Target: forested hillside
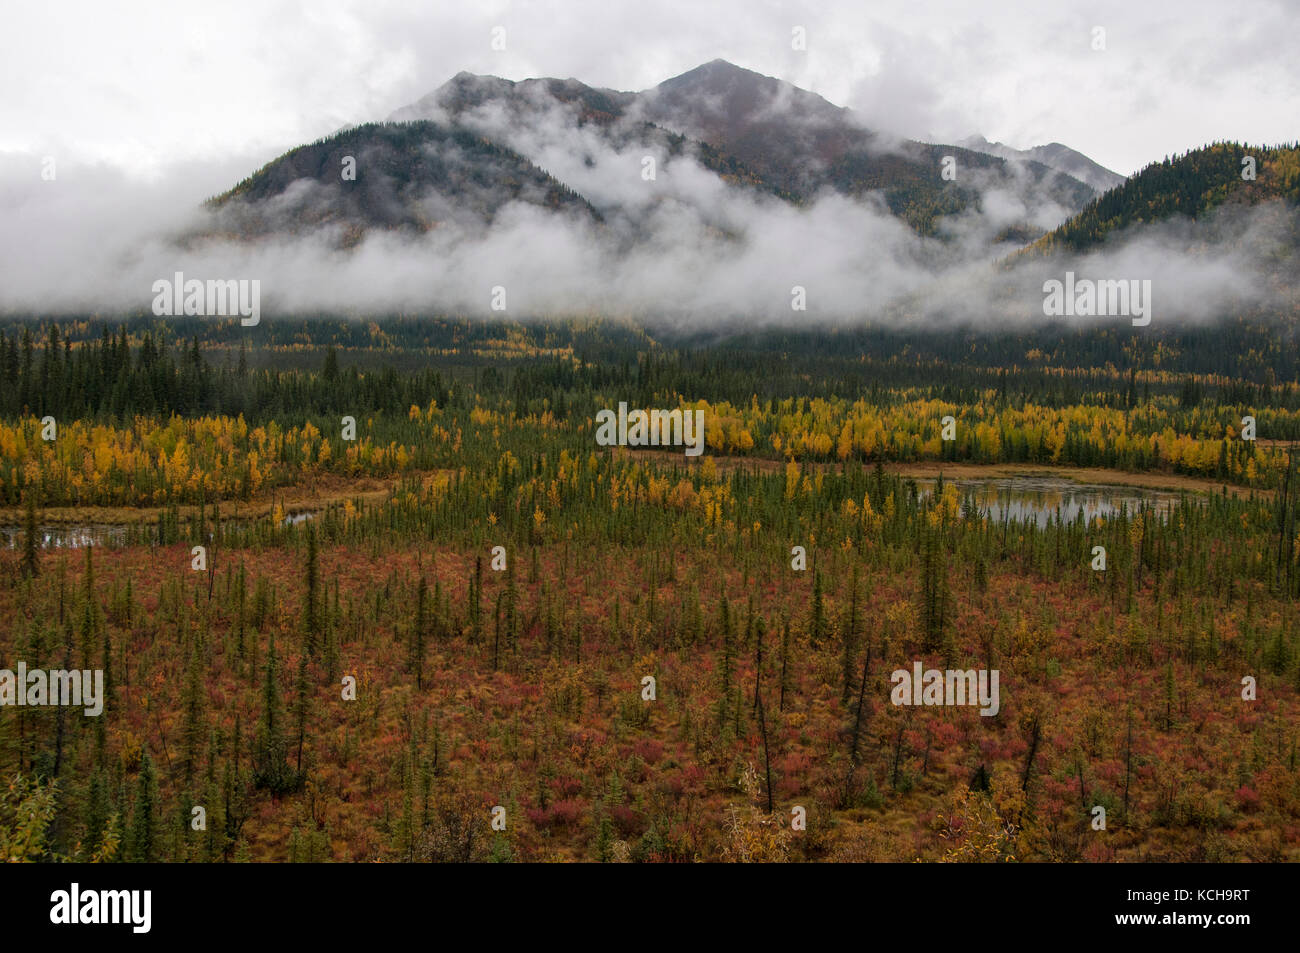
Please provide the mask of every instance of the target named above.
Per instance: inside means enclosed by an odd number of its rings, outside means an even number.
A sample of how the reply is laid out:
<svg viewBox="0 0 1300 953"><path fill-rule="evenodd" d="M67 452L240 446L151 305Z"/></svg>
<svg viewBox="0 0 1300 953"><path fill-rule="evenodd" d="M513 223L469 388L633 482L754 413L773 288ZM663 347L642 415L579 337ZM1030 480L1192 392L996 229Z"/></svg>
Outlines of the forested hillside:
<svg viewBox="0 0 1300 953"><path fill-rule="evenodd" d="M424 232L451 217L487 224L504 204L518 200L597 221L601 218L586 200L516 153L468 131L419 121L408 123L371 123L351 128L288 153L209 202L209 207L221 212L218 229L240 238L334 226L341 228L345 243L355 241L369 228L408 228Z"/></svg>
<svg viewBox="0 0 1300 953"><path fill-rule="evenodd" d="M1117 187L1094 199L1081 212L1030 246L1033 253L1049 253L1062 250L1079 253L1099 245L1112 234L1134 225L1165 221L1178 216L1199 220L1221 206L1231 203L1250 205L1277 199L1294 205L1300 201L1300 146L1262 147L1224 141L1149 165Z"/></svg>

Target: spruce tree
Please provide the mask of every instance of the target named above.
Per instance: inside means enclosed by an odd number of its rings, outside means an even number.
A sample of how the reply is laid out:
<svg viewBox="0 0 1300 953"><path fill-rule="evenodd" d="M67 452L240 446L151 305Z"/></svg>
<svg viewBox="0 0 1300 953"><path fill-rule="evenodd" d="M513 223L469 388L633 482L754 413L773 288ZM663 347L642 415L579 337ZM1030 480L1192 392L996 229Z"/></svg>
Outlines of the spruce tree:
<svg viewBox="0 0 1300 953"><path fill-rule="evenodd" d="M304 598L303 621L306 648L309 654L315 656L320 649L321 623L318 558L315 527L309 523L307 529L306 593Z"/></svg>
<svg viewBox="0 0 1300 953"><path fill-rule="evenodd" d="M719 668L719 709L718 713L720 725L728 721L731 709L735 658L735 648L733 639L730 608L728 601L724 594L720 608L720 625L722 637L722 659Z"/></svg>
<svg viewBox="0 0 1300 953"><path fill-rule="evenodd" d="M157 860L158 836L158 813L160 800L155 765L147 752L143 755L137 783L137 792L127 836L127 858L134 862L152 862Z"/></svg>
<svg viewBox="0 0 1300 953"><path fill-rule="evenodd" d="M24 553L21 566L22 575L27 578L32 578L38 575L40 570L39 557L39 547L37 541L37 519L35 501L35 490L29 486L26 495L26 504L24 524Z"/></svg>
<svg viewBox="0 0 1300 953"><path fill-rule="evenodd" d="M422 689L422 681L428 623L428 587L425 579L421 577L417 592L414 622L409 636L408 655L408 668L416 678L417 688Z"/></svg>
<svg viewBox="0 0 1300 953"><path fill-rule="evenodd" d="M844 624L842 654L842 682L841 703L847 705L851 697L855 675L855 663L857 654L859 621L858 584L858 570L855 565L852 578L849 611Z"/></svg>
<svg viewBox="0 0 1300 953"><path fill-rule="evenodd" d="M828 625L825 612L823 584L820 570L814 569L813 599L809 629L809 637L813 647L820 647L826 636L828 629Z"/></svg>
<svg viewBox="0 0 1300 953"><path fill-rule="evenodd" d="M80 629L80 634L82 657L88 664L94 646L96 630L99 621L95 590L93 558L93 546L89 545L85 547L86 557L86 569L85 574L83 611Z"/></svg>
<svg viewBox="0 0 1300 953"><path fill-rule="evenodd" d="M192 646L188 656L182 700L183 721L182 734L182 772L186 783L192 780L197 770L202 742L207 732L205 713L203 685L200 658L197 647Z"/></svg>
<svg viewBox="0 0 1300 953"><path fill-rule="evenodd" d="M296 768L297 776L296 783L300 784L303 777L303 754L309 713L310 691L306 654L300 655L295 686L295 698L293 710L296 741Z"/></svg>
<svg viewBox="0 0 1300 953"><path fill-rule="evenodd" d="M109 818L109 806L108 795L102 772L97 768L92 774L88 790L83 845L85 851L92 854L103 845L104 835L108 832Z"/></svg>
<svg viewBox="0 0 1300 953"><path fill-rule="evenodd" d="M786 695L791 686L791 675L789 667L789 663L791 648L791 630L789 617L783 614L782 625L780 690L779 711L784 712Z"/></svg>
<svg viewBox="0 0 1300 953"><path fill-rule="evenodd" d="M268 651L264 674L264 683L262 693L263 709L255 741L253 761L253 779L256 787L269 789L274 793L281 793L292 787L286 762L287 749L284 734L284 710L279 681L279 664L274 642L272 638Z"/></svg>

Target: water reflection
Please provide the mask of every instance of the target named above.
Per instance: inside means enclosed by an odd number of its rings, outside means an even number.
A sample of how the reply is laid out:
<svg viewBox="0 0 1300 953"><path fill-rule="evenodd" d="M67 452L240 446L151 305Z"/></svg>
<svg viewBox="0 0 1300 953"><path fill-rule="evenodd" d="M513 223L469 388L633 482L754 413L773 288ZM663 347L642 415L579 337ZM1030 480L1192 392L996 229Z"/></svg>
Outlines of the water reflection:
<svg viewBox="0 0 1300 953"><path fill-rule="evenodd" d="M1081 517L1090 521L1096 517L1111 518L1126 510L1130 514L1144 507L1162 519L1167 517L1182 499L1196 500L1200 497L1170 491L1127 486L1082 484L1061 478L1043 477L996 478L944 480L956 486L966 514L973 517L984 516L994 521L1034 522L1042 528L1054 517L1059 521L1071 522ZM936 479L916 479L920 495L927 496L933 492Z"/></svg>
<svg viewBox="0 0 1300 953"><path fill-rule="evenodd" d="M88 524L75 526L53 525L43 525L38 527L37 533L41 548L65 548L76 549L91 545L126 545L129 527L112 524ZM0 530L6 548L14 549L24 544L24 529L19 526L2 526Z"/></svg>
<svg viewBox="0 0 1300 953"><path fill-rule="evenodd" d="M1040 527L1046 526L1053 517L1070 523L1081 516L1089 520L1096 517L1111 518L1126 509L1130 514L1145 506L1160 518L1166 518L1181 499L1202 500L1198 495L1128 486L1080 484L1062 478L1044 477L1007 477L945 480L957 487L965 515L977 518L983 516L1000 523L1005 517L1017 522L1033 521ZM41 525L38 530L42 548L80 548L90 545L122 546L147 542L156 537L155 523L144 523L131 526L92 523L81 525ZM22 526L0 526L0 539L7 548L14 549L24 544ZM315 512L297 512L284 517L281 526L295 525L316 517ZM916 478L918 493L924 497L933 492L936 479ZM223 525L230 528L251 527L254 520L224 520Z"/></svg>
<svg viewBox="0 0 1300 953"><path fill-rule="evenodd" d="M156 541L157 523L144 522L130 525L98 523L76 525L48 524L38 526L37 532L41 548L77 549L89 546L119 546ZM15 549L24 545L24 529L19 525L0 526L0 540L5 548ZM285 517L281 522L282 526L297 525L316 516L315 512L299 512ZM255 521L240 519L223 520L223 526L230 529L251 527Z"/></svg>

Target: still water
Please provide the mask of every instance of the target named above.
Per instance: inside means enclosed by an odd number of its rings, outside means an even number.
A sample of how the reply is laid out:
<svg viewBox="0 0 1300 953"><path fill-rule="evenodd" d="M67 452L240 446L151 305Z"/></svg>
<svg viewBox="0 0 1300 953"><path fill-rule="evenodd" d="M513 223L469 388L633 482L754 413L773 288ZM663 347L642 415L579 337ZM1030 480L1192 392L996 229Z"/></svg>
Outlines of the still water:
<svg viewBox="0 0 1300 953"><path fill-rule="evenodd" d="M86 524L51 524L38 526L38 537L43 548L62 548L75 549L87 546L125 546L133 539L137 541L146 540L156 535L155 523L142 523L129 527L121 524L90 523ZM23 544L24 531L21 526L8 525L0 527L0 547L15 549ZM286 526L296 524L315 517L315 513L304 512L287 515L281 523ZM225 520L223 526L249 525L246 520Z"/></svg>
<svg viewBox="0 0 1300 953"><path fill-rule="evenodd" d="M1081 516L1110 518L1125 509L1131 513L1145 506L1162 518L1168 515L1184 496L1176 492L1119 485L1080 484L1063 478L1045 477L1009 477L945 480L956 485L964 505L998 523L1005 518L1018 522L1033 521L1042 528L1055 516L1068 522ZM126 546L130 537L127 526L91 523L83 525L44 525L38 528L42 546L48 548L78 548L90 545ZM0 526L0 544L12 549L22 544L22 529L18 526ZM315 517L313 513L303 512L286 516L284 525L295 524ZM915 481L922 496L932 492L936 480L919 478ZM153 526L145 524L137 528L135 536L147 538ZM1200 499L1197 494L1187 494L1186 499Z"/></svg>
<svg viewBox="0 0 1300 953"><path fill-rule="evenodd" d="M1146 506L1160 518L1167 517L1182 499L1197 500L1199 495L1119 485L1101 485L1083 484L1061 478L1045 477L1011 477L1001 478L944 480L955 485L964 505L994 521L1034 522L1042 528L1054 517L1070 523L1081 516L1089 520L1098 516L1109 519L1124 511L1132 513ZM916 479L921 495L931 494L936 481L932 479Z"/></svg>

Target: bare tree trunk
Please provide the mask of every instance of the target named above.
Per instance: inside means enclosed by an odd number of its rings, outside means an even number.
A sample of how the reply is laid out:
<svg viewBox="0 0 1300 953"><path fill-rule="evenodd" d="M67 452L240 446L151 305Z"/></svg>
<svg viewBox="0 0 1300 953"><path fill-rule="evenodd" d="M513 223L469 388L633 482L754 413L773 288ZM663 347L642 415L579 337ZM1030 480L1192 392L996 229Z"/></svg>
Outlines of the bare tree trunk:
<svg viewBox="0 0 1300 953"><path fill-rule="evenodd" d="M760 721L760 728L763 744L765 768L767 806L767 814L772 814L774 810L768 741L765 723L765 715L760 696L756 696L758 717Z"/></svg>
<svg viewBox="0 0 1300 953"><path fill-rule="evenodd" d="M1027 753L1026 762L1022 774L1022 791L1027 792L1017 818L1017 827L1020 826L1024 811L1028 803L1027 790L1041 734L1041 724L1038 714L1033 714L1029 726L1029 749Z"/></svg>
<svg viewBox="0 0 1300 953"><path fill-rule="evenodd" d="M858 759L859 739L862 725L865 702L865 692L867 684L871 659L871 645L869 641L864 661L851 744L850 761L853 768L857 767Z"/></svg>

